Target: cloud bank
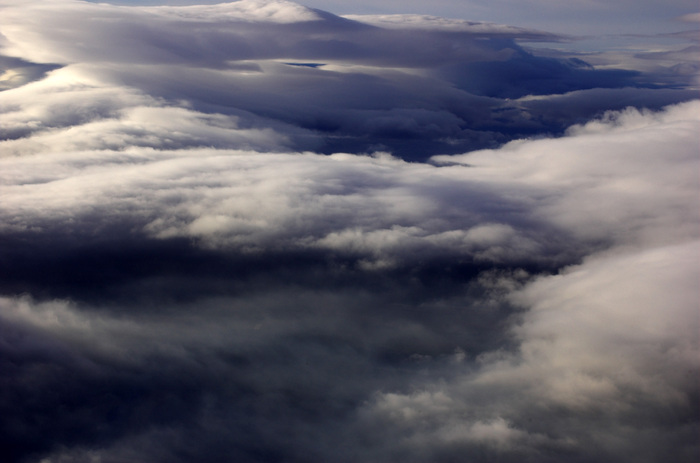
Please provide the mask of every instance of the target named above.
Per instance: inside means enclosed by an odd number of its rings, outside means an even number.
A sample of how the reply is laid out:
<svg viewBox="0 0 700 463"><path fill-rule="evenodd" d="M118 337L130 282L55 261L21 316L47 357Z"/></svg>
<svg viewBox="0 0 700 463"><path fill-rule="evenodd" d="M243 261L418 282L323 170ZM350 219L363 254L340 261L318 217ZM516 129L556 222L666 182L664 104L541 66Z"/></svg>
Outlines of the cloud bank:
<svg viewBox="0 0 700 463"><path fill-rule="evenodd" d="M6 58L6 86L23 84L51 66L60 67L45 80L7 96L6 110L27 115L40 110L56 113L51 121L16 121L26 132L34 124L76 124L76 119L58 120L65 109L61 97L89 106L70 115L92 121L105 116L97 100L83 98L85 90L103 91L123 111L140 103L127 101L137 96L151 100L145 105L173 106L230 119L222 125L244 124L242 128L271 129L288 139L265 146L250 145L253 149L312 150L325 153L390 151L404 159L423 160L435 154L457 154L476 149L497 147L507 141L537 134L561 135L568 126L583 122L607 110L634 105L656 109L696 97L688 88L697 73L687 72L695 63L694 55L646 56L643 75L632 69L595 69L576 56L551 58L534 54L520 42L567 40L554 34L509 26L417 16L341 17L288 2L247 0L228 4L179 7L124 7L78 2L30 2L21 6L3 5L1 53ZM564 101L555 117L541 110L526 97L556 94ZM13 138L15 133L3 126L3 136ZM233 148L247 147L234 141L226 146Z"/></svg>
<svg viewBox="0 0 700 463"><path fill-rule="evenodd" d="M81 2L3 2L0 22L3 81L0 108L0 449L9 462L365 462L538 461L692 462L700 457L699 349L700 211L699 186L700 107L687 53L637 56L656 65L637 69L600 69L573 56L545 56L525 47L522 42L567 40L552 34L515 27L420 16L342 17L283 1L245 0L228 4L181 7L121 7Z"/></svg>

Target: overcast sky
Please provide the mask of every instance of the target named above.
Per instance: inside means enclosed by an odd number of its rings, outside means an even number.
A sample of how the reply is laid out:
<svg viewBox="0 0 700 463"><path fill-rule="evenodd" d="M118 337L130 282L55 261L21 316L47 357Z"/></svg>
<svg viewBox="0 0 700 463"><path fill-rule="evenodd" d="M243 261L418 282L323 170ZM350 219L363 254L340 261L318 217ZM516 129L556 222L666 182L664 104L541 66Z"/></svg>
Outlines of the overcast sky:
<svg viewBox="0 0 700 463"><path fill-rule="evenodd" d="M700 118L697 5L693 2L516 2L305 2L259 0L180 6L175 2L134 6L67 0L0 1L0 436L0 455L9 463L392 462L696 462L700 457L700 292ZM572 35L596 35L581 47Z"/></svg>

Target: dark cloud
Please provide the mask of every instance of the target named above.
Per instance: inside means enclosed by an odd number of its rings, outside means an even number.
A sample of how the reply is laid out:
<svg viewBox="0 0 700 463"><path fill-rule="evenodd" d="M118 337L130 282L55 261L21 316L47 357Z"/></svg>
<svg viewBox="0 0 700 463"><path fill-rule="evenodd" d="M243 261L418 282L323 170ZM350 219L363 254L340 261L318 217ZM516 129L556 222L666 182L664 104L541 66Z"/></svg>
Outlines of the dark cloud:
<svg viewBox="0 0 700 463"><path fill-rule="evenodd" d="M589 65L580 54L523 48L523 42L564 40L560 36L514 27L420 16L340 17L287 2L247 0L214 6L131 8L75 2L39 2L4 6L1 65L7 82L0 98L0 453L10 463L157 462L362 462L543 461L695 462L698 457L698 224L698 103L689 48L624 55L625 66L613 66L611 54L592 54Z"/></svg>
<svg viewBox="0 0 700 463"><path fill-rule="evenodd" d="M694 141L697 137L694 102L659 114L624 113L571 130L568 138L515 143L496 151L435 159L446 167L405 163L393 158L205 151L186 152L108 151L4 159L4 164L25 176L5 178L4 262L3 293L35 295L3 298L3 330L8 374L5 382L6 452L16 461L32 456L58 461L145 459L156 461L216 461L224 457L245 461L383 460L452 461L470 453L505 462L522 458L634 460L661 452L689 462L696 452L690 437L696 428L694 378L697 344L693 339L695 296L692 236L697 219ZM651 432L658 436L640 450L623 445L594 446L607 432L633 442ZM610 246L614 251L594 257L560 275L546 276L558 267ZM665 364L664 380L645 379ZM613 178L634 186L626 195ZM674 314L657 312L660 303L672 308ZM609 158L622 139L626 148ZM628 271L649 261L643 273ZM651 411L642 417L632 410L642 407ZM602 354L617 349L617 358Z"/></svg>

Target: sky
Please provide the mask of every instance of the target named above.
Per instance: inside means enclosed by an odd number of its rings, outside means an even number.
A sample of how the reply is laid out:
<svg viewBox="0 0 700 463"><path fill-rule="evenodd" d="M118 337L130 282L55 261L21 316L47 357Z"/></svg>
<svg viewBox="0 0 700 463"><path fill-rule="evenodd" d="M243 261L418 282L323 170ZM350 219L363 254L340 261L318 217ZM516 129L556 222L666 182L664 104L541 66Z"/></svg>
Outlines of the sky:
<svg viewBox="0 0 700 463"><path fill-rule="evenodd" d="M0 1L0 453L8 463L407 462L696 462L700 456L700 177L699 13L696 2L578 1L293 2L284 0L242 0L235 2L90 2L75 0Z"/></svg>

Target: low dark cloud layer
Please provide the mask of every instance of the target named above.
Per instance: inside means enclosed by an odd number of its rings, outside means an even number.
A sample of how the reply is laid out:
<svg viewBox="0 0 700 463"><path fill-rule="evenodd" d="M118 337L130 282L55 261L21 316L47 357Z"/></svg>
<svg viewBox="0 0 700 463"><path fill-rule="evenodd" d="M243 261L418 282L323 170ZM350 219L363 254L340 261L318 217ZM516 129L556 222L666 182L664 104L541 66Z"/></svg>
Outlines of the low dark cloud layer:
<svg viewBox="0 0 700 463"><path fill-rule="evenodd" d="M595 55L590 65L580 55L524 48L523 42L564 40L568 38L515 27L419 16L341 17L282 1L246 0L229 4L189 7L121 7L72 1L2 4L0 127L0 455L10 463L234 462L383 462L532 461L695 462L700 456L698 266L700 108L691 53L635 52L622 68L601 64L612 55Z"/></svg>

